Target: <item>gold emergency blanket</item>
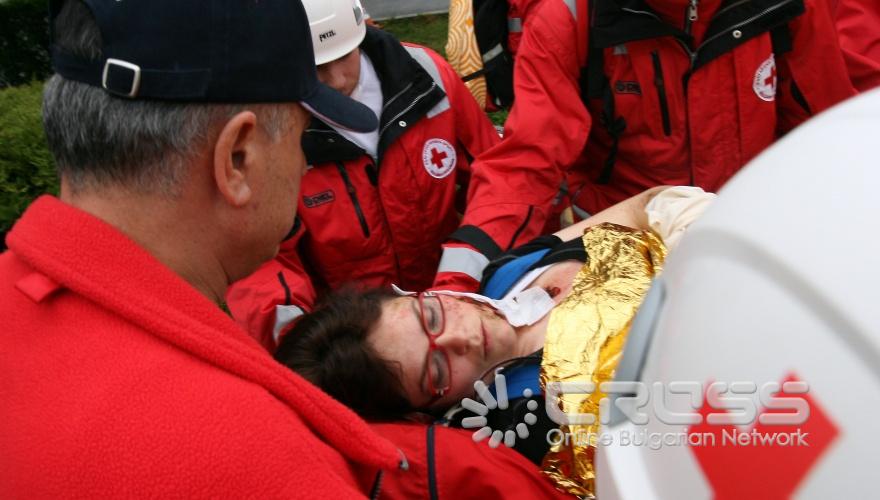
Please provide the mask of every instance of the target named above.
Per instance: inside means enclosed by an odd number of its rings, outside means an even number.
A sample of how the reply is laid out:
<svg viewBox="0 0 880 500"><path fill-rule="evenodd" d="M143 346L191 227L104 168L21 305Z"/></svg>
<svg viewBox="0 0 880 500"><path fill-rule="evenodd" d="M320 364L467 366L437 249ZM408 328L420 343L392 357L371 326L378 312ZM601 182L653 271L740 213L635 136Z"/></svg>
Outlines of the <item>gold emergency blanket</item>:
<svg viewBox="0 0 880 500"><path fill-rule="evenodd" d="M666 254L666 247L654 233L606 223L586 229L583 239L588 261L575 278L570 295L552 311L548 326L540 375L541 384L547 394L547 384L555 382L593 382L598 389L591 394L564 394L559 396L559 407L566 414L594 414L596 418L593 424L560 426L561 435L571 439L553 439L554 444L544 458L541 470L566 492L584 497L595 496L595 472L593 459L599 431L599 402L605 395L598 390L599 384L613 379L631 322L655 275L660 273Z"/></svg>
<svg viewBox="0 0 880 500"><path fill-rule="evenodd" d="M451 0L449 5L448 36L446 47L446 57L448 61L460 76L466 76L483 69L483 63L475 35L472 0ZM487 90L485 77L481 76L464 83L482 108L486 106Z"/></svg>

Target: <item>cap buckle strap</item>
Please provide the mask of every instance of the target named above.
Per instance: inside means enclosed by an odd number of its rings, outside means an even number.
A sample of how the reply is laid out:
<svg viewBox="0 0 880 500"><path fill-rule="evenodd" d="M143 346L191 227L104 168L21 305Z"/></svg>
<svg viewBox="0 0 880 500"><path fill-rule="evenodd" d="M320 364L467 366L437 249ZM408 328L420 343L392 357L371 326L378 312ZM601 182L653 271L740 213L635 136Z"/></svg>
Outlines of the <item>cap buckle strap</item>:
<svg viewBox="0 0 880 500"><path fill-rule="evenodd" d="M137 96L140 87L141 79L141 68L137 65L118 59L108 58L104 66L102 78L102 85L104 89L111 93L126 97L133 98ZM108 76L111 65L132 71L133 72L132 81L130 88L127 92L114 89L108 86Z"/></svg>

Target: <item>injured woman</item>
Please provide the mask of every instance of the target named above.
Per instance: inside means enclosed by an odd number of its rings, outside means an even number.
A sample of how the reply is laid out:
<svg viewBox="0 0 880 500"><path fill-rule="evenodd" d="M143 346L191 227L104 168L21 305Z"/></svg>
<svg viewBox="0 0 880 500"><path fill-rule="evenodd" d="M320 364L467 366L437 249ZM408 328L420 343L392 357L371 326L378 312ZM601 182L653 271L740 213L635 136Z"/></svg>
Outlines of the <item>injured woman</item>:
<svg viewBox="0 0 880 500"><path fill-rule="evenodd" d="M442 417L443 424L474 429L476 439L487 439L494 447L503 441L540 466L559 488L581 496L593 493L592 449L595 443L547 443L550 429L572 430L546 414L544 396L549 382L604 382L612 379L631 321L667 253L715 196L691 187L654 188L554 234L541 237L494 260L485 270L479 294L438 291L415 293L399 290L344 291L328 297L313 313L303 318L285 337L274 356L368 420L399 420L421 416ZM598 413L598 395L564 395L552 403L564 413ZM598 433L598 427L582 426L577 430Z"/></svg>

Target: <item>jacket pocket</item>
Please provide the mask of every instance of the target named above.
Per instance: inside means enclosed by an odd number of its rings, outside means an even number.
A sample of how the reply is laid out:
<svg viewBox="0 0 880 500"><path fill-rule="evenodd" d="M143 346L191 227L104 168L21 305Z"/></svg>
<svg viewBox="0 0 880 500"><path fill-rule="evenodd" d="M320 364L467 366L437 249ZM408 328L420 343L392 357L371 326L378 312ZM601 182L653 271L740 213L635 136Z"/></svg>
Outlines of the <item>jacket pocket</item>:
<svg viewBox="0 0 880 500"><path fill-rule="evenodd" d="M654 83L657 91L664 133L667 137L671 135L671 123L665 83L659 52L655 50L651 54L654 71Z"/></svg>
<svg viewBox="0 0 880 500"><path fill-rule="evenodd" d="M336 166L345 184L347 192L353 205L358 220L365 238L369 238L370 232L364 213L358 198L356 189L351 181L343 163L338 161L337 160Z"/></svg>

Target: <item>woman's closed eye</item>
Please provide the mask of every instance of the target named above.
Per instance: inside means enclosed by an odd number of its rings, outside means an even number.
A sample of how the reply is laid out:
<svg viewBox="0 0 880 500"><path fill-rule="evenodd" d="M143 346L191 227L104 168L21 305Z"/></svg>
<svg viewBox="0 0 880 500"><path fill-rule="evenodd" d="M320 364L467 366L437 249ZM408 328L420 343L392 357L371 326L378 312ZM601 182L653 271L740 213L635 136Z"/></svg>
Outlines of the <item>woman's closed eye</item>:
<svg viewBox="0 0 880 500"><path fill-rule="evenodd" d="M432 384L435 389L448 387L449 383L449 377L447 359L440 350L433 350L431 352L429 364L429 374Z"/></svg>

